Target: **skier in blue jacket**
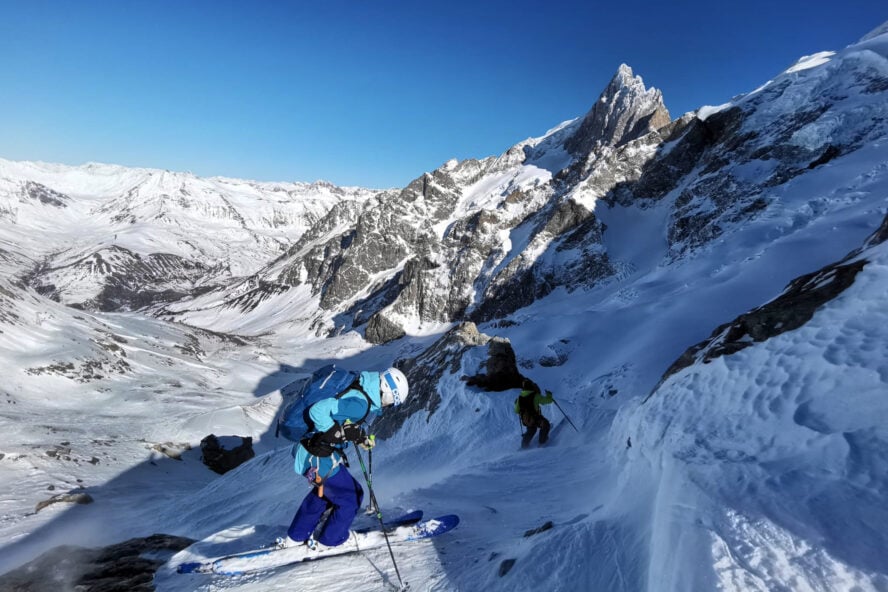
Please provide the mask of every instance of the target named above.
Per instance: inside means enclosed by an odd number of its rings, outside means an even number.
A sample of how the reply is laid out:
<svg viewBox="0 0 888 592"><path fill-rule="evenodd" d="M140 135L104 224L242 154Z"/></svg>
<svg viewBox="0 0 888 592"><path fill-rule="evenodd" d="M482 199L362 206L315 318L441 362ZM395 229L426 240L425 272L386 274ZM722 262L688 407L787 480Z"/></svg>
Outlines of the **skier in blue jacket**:
<svg viewBox="0 0 888 592"><path fill-rule="evenodd" d="M278 539L277 544L282 548L304 543L312 550L341 545L349 538L351 525L362 503L364 490L347 469L347 461L344 450L350 441L368 450L376 444L374 440L361 425L371 416L379 416L386 407L400 404L406 399L408 391L407 379L401 371L395 368L390 368L382 373L366 371L360 373L358 384L341 396L323 399L310 406L306 412L314 425L314 431L295 446L294 470L308 479L313 488L305 497L295 515L285 538ZM332 510L315 540L314 534L327 509Z"/></svg>

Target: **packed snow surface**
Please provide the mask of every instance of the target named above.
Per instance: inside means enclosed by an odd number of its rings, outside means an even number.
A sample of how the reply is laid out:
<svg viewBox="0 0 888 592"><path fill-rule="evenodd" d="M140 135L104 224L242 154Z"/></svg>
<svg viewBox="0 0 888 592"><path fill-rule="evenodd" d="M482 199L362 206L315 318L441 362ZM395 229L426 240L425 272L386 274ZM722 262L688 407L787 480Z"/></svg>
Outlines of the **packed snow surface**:
<svg viewBox="0 0 888 592"><path fill-rule="evenodd" d="M766 214L730 229L689 258L669 259L664 212L653 209L592 204L606 226L605 246L622 272L618 278L587 290L557 291L512 315L512 324L480 326L481 331L511 339L521 371L554 394L558 404L543 408L555 427L548 445L519 449L521 428L512 407L517 391L491 393L468 387L459 377L484 370L486 347L473 348L437 385L442 402L432 415L417 413L372 452L372 483L385 518L419 508L428 516L459 514L459 527L431 541L392 547L399 572L413 590L464 591L612 590L662 592L695 590L764 591L785 590L885 592L888 586L888 244L872 245L856 256L867 261L851 287L819 309L806 325L706 364L691 365L653 390L672 361L723 323L778 296L792 279L837 261L862 246L888 213L887 136L780 185ZM155 587L166 592L237 590L245 592L390 590L399 583L387 548L239 576L174 573L177 563L260 547L283 534L309 484L293 472L289 444L273 436L281 388L330 360L349 368L382 370L398 357L414 355L439 335L415 335L373 348L354 333L318 339L303 322L265 323L271 330L236 339L135 314L97 314L70 309L2 280L0 295L10 316L0 332L0 359L6 378L0 390L0 574L62 544L96 546L162 531L200 541L169 560L157 573ZM197 444L209 434L253 436L257 457L219 477L200 463ZM885 67L885 35L835 55L819 54L781 77L816 77L840 59L861 59ZM487 180L494 188L546 179L561 155L553 149L518 174ZM4 236L5 243L42 256L35 238ZM41 503L60 493L86 493L93 503ZM0 263L12 272L26 267L25 255L11 251ZM490 188L479 184L466 197L466 208L482 203ZM815 121L818 130L842 133L834 121ZM68 188L73 199L80 187L74 174ZM355 526L372 526L372 517L360 516ZM108 173L109 194L121 179ZM40 164L41 176L58 173ZM237 329L238 318L219 320ZM298 316L295 305L283 318Z"/></svg>

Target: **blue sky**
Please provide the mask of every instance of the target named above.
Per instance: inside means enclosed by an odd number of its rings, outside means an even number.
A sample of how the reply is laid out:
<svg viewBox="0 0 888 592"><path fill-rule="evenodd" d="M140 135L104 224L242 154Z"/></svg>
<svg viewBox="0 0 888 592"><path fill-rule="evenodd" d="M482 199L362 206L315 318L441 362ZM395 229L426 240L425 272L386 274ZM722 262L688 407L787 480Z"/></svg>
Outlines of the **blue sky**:
<svg viewBox="0 0 888 592"><path fill-rule="evenodd" d="M706 104L719 104L757 87L803 55L847 46L888 19L883 0L833 2L753 0L725 5L689 0L666 2L517 1L329 0L198 1L180 0L0 1L0 158L80 164L91 161L274 181L324 179L340 185L399 187L451 158L478 158L501 153L513 144L587 112L621 64L627 62L648 86L660 88L673 117Z"/></svg>

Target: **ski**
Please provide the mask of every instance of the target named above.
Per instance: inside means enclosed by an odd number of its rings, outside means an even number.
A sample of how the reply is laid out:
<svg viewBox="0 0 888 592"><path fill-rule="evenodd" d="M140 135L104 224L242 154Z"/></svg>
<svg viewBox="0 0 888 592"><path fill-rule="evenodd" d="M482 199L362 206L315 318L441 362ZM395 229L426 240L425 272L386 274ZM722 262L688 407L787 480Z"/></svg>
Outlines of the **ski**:
<svg viewBox="0 0 888 592"><path fill-rule="evenodd" d="M390 532L400 526L415 524L421 521L423 513L420 509L403 515L390 521L385 522L386 532ZM177 567L177 573L212 573L210 566L213 562L209 562L189 562L181 564ZM223 559L234 557L245 556L257 557L268 554L274 551L279 551L275 546L270 546L259 549L246 551L221 558ZM356 529L356 533L364 534L379 530L379 525Z"/></svg>
<svg viewBox="0 0 888 592"><path fill-rule="evenodd" d="M189 562L180 564L176 571L181 574L199 573L203 574L232 575L277 568L298 563L360 552L385 545L385 539L381 529L365 529L360 531L354 531L349 539L341 545L314 551L302 546L281 549L273 547L235 554L201 562ZM392 544L415 542L443 534L457 526L459 519L456 515L448 515L421 522L414 522L422 512L413 512L386 524L386 531Z"/></svg>
<svg viewBox="0 0 888 592"><path fill-rule="evenodd" d="M400 526L415 524L421 521L423 516L423 510L418 510L403 515L395 519L385 522L385 528L387 532L389 532ZM363 528L357 529L354 532L361 533L365 533L377 530L379 530L379 526L375 525Z"/></svg>

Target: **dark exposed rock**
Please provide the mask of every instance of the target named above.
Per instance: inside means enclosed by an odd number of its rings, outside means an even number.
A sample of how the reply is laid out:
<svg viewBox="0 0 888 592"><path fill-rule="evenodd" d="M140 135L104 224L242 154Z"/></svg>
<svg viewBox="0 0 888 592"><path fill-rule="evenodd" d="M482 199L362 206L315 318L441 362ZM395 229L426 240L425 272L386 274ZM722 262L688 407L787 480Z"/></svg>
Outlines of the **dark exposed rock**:
<svg viewBox="0 0 888 592"><path fill-rule="evenodd" d="M888 239L888 215L883 220L881 224L877 229L865 242L862 248L859 252L861 252L865 249L884 242ZM858 254L858 251L855 251L853 254Z"/></svg>
<svg viewBox="0 0 888 592"><path fill-rule="evenodd" d="M252 437L230 436L223 436L221 440L212 433L201 440L202 462L216 473L223 474L233 469L254 457L255 453L252 447Z"/></svg>
<svg viewBox="0 0 888 592"><path fill-rule="evenodd" d="M554 209L552 214L546 222L542 230L554 236L576 228L594 216L588 209L572 200L562 200ZM595 225L591 225L587 228L594 231Z"/></svg>
<svg viewBox="0 0 888 592"><path fill-rule="evenodd" d="M411 246L422 242L423 229L415 228L406 212L379 204L361 214L357 220L353 239L345 243L332 245L328 242L324 248L335 254L330 263L308 271L318 274L307 279L321 296L320 303L324 309L332 309L366 289L374 275L397 267L399 263L410 256L413 250Z"/></svg>
<svg viewBox="0 0 888 592"><path fill-rule="evenodd" d="M71 503L84 505L93 503L94 499L89 494L82 491L73 491L68 493L58 494L53 496L36 504L35 512L39 512L46 507L58 503Z"/></svg>
<svg viewBox="0 0 888 592"><path fill-rule="evenodd" d="M503 577L511 570L515 563L516 563L517 559L513 558L509 558L502 561L499 567L498 573L499 577Z"/></svg>
<svg viewBox="0 0 888 592"><path fill-rule="evenodd" d="M739 123L742 112L738 107L711 116L706 122L691 115L675 121L668 129L661 130L663 140L667 142L675 141L676 145L664 155L654 159L641 168L641 174L636 183L632 186L630 195L645 199L660 199L677 186L681 180L697 166L704 153L723 134L725 126L735 126ZM626 193L622 191L616 191L612 197L617 198Z"/></svg>
<svg viewBox="0 0 888 592"><path fill-rule="evenodd" d="M401 284L401 274L397 273L391 279L384 283L366 297L359 299L345 311L334 318L334 326L329 330L328 335L333 336L372 321L379 323L381 319L373 321L375 316L385 314L384 309L394 302L403 288ZM369 341L375 343L374 339L383 339L391 337L378 329L370 330L368 325L369 334L364 337ZM401 330L399 325L396 330Z"/></svg>
<svg viewBox="0 0 888 592"><path fill-rule="evenodd" d="M554 528L554 523L551 521L547 521L542 525L538 527L528 530L522 535L526 538L546 531Z"/></svg>
<svg viewBox="0 0 888 592"><path fill-rule="evenodd" d="M841 150L837 147L831 144L830 144L819 157L818 157L807 166L808 169L812 169L827 163L841 154Z"/></svg>
<svg viewBox="0 0 888 592"><path fill-rule="evenodd" d="M406 334L404 330L397 324L389 320L382 311L372 316L367 325L365 336L366 340L371 343L382 344L398 339Z"/></svg>
<svg viewBox="0 0 888 592"><path fill-rule="evenodd" d="M617 146L638 138L669 123L671 119L662 101L662 93L656 89L646 89L640 77L634 77L631 68L623 64L593 107L585 117L578 131L565 144L568 151L575 155L584 156L600 145Z"/></svg>
<svg viewBox="0 0 888 592"><path fill-rule="evenodd" d="M519 272L508 268L501 276L499 282L492 284L488 287L481 302L476 309L471 312L470 317L475 322L484 322L510 314L515 311L531 304L538 299L547 295L555 288L549 282L538 281L532 269L527 269Z"/></svg>
<svg viewBox="0 0 888 592"><path fill-rule="evenodd" d="M108 344L96 341L97 345L111 354L95 359L77 360L77 364L70 362L60 362L47 366L25 369L27 373L32 375L49 374L55 374L79 382L88 382L102 379L108 374L126 374L132 367L122 358L126 357L122 350L118 352L114 352L104 346Z"/></svg>
<svg viewBox="0 0 888 592"><path fill-rule="evenodd" d="M289 285L266 281L260 278L254 278L253 288L238 295L227 302L230 307L236 307L242 312L246 313L252 311L261 303L276 295L282 294L291 289ZM197 296L213 288L208 286L201 289L192 290L191 296Z"/></svg>
<svg viewBox="0 0 888 592"><path fill-rule="evenodd" d="M202 263L167 253L156 253L144 256L119 246L112 246L98 251L71 264L58 267L50 267L42 265L27 276L28 283L38 292L54 299L60 299L60 293L52 279L59 273L72 273L100 278L102 288L97 296L87 301L70 303L79 308L109 312L141 309L154 304L171 302L187 296L195 296L213 289L212 286L192 287L194 283L204 277L210 270Z"/></svg>
<svg viewBox="0 0 888 592"><path fill-rule="evenodd" d="M392 310L407 316L417 316L421 321L440 322L447 322L461 317L467 302L463 301L453 290L441 290L438 284L439 265L427 256L413 258L406 263L400 281L402 287ZM462 282L465 277L458 271L451 277L452 285L462 287ZM423 246L424 251L430 251L432 246Z"/></svg>
<svg viewBox="0 0 888 592"><path fill-rule="evenodd" d="M779 297L765 305L742 315L735 320L718 327L708 339L690 348L668 368L655 389L670 376L695 363L707 363L716 358L733 354L754 344L798 328L810 320L818 308L836 297L853 283L856 276L867 262L861 259L847 264L832 264L818 271L793 280Z"/></svg>
<svg viewBox="0 0 888 592"><path fill-rule="evenodd" d="M80 592L151 592L155 589L153 583L155 572L175 553L194 543L192 539L167 535L157 534L144 538L136 538L117 544L95 549L72 546L63 546L52 549L31 562L0 576L0 590L15 592L55 592L69 590Z"/></svg>
<svg viewBox="0 0 888 592"><path fill-rule="evenodd" d="M526 378L518 371L515 354L510 341L504 338L494 337L488 343L488 356L485 373L463 377L468 386L477 386L485 390L497 392L522 387Z"/></svg>
<svg viewBox="0 0 888 592"><path fill-rule="evenodd" d="M49 188L39 183L28 181L24 183L23 192L26 198L38 200L43 204L61 208L68 207L66 202L70 201L70 197Z"/></svg>
<svg viewBox="0 0 888 592"><path fill-rule="evenodd" d="M595 216L581 205L568 199L542 214L540 228L532 242L532 246L545 245L560 256L554 260L542 257L527 257L523 255L515 258L490 281L481 300L468 315L474 322L484 322L503 317L520 309L547 295L560 286L573 290L582 287L590 287L613 274L614 269L603 246L603 226ZM575 256L568 256L566 251L575 251Z"/></svg>

